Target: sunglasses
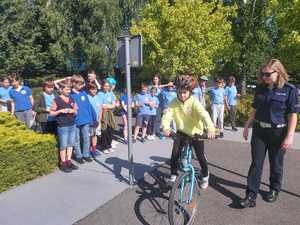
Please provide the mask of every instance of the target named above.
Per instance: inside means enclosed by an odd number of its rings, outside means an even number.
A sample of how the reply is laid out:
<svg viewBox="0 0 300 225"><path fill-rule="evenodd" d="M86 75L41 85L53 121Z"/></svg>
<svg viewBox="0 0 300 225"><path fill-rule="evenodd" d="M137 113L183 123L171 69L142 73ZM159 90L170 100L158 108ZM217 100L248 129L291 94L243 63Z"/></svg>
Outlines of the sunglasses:
<svg viewBox="0 0 300 225"><path fill-rule="evenodd" d="M261 72L261 77L263 77L264 76L269 78L272 74L276 73L278 71L273 71L271 72Z"/></svg>

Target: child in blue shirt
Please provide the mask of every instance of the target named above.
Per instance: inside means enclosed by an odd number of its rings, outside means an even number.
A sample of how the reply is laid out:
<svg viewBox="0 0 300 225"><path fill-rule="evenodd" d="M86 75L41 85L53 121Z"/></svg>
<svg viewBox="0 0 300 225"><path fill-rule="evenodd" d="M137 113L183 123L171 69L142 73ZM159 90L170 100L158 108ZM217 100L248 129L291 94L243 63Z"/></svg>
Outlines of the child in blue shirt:
<svg viewBox="0 0 300 225"><path fill-rule="evenodd" d="M215 79L215 87L210 90L209 93L211 98L211 102L212 106L211 107L212 115L212 119L215 127L218 127L220 130L220 137L223 138L224 136L223 130L224 118L224 104L226 93L225 94L224 83L224 79L219 77Z"/></svg>
<svg viewBox="0 0 300 225"><path fill-rule="evenodd" d="M90 127L91 145L91 154L94 159L97 155L97 150L96 152L97 144L97 136L100 136L101 132L101 124L102 104L102 100L98 94L97 95L98 85L93 82L87 85L88 94L88 98L93 108L94 112L96 116L97 122L97 126L92 126Z"/></svg>
<svg viewBox="0 0 300 225"><path fill-rule="evenodd" d="M102 88L100 92L97 94L99 95L102 102L102 106L101 127L101 134L99 142L100 149L106 154L110 153L114 151L112 147L112 131L115 127L115 122L113 112L116 106L116 98L111 89L110 85L108 81L104 80L102 84Z"/></svg>
<svg viewBox="0 0 300 225"><path fill-rule="evenodd" d="M133 143L135 143L137 139L137 138L140 128L142 128L142 135L141 142L144 143L149 119L150 111L150 96L148 93L148 88L146 84L144 83L141 84L141 89L140 93L136 95L134 100L135 104L135 106L137 109L138 113L136 119L136 123L134 132L134 136Z"/></svg>
<svg viewBox="0 0 300 225"><path fill-rule="evenodd" d="M148 134L147 139L150 140L155 140L155 126L157 110L159 106L159 100L156 95L156 91L157 91L156 87L152 87L150 90L150 104L149 102L150 108L150 115L148 127Z"/></svg>
<svg viewBox="0 0 300 225"><path fill-rule="evenodd" d="M230 120L232 128L233 131L237 131L235 120L236 120L236 113L237 97L240 95L237 93L237 89L235 85L235 78L234 76L230 76L228 80L228 86L225 88L226 98L225 97L226 106L229 111Z"/></svg>
<svg viewBox="0 0 300 225"><path fill-rule="evenodd" d="M76 128L76 137L75 150L76 160L81 164L85 162L91 162L89 147L90 149L90 126L97 126L97 120L96 115L90 102L89 101L87 94L83 89L85 85L85 82L83 77L79 75L72 75L72 83L73 89L71 93L71 97L75 100L78 108L77 113L75 120ZM82 146L82 153L81 151L81 147ZM82 144L80 142L82 139Z"/></svg>
<svg viewBox="0 0 300 225"><path fill-rule="evenodd" d="M21 121L25 123L28 128L30 128L33 120L33 114L32 109L34 102L32 95L32 92L30 88L26 86L23 86L19 83L21 82L20 77L13 75L10 79L13 87L10 91L9 94L12 101L11 102L11 111L12 115L14 115Z"/></svg>
<svg viewBox="0 0 300 225"><path fill-rule="evenodd" d="M2 87L0 87L0 111L4 112L8 112L9 108L10 101L11 99L9 93L11 89L10 83L8 77L4 77L2 80Z"/></svg>

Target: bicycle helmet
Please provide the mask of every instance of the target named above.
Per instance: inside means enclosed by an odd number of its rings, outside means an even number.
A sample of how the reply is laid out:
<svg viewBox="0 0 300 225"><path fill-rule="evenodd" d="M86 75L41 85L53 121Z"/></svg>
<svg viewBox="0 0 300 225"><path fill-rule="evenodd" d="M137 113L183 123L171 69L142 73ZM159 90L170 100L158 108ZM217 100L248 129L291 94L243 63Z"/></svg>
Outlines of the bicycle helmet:
<svg viewBox="0 0 300 225"><path fill-rule="evenodd" d="M190 75L179 75L176 79L176 85L178 89L185 89L191 91L195 88L195 79Z"/></svg>

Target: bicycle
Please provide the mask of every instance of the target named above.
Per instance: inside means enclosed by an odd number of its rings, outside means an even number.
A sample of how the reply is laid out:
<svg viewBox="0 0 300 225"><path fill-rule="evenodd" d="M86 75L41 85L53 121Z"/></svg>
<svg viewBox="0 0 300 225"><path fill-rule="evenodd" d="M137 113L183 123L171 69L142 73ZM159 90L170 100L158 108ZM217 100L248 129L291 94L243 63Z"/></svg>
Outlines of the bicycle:
<svg viewBox="0 0 300 225"><path fill-rule="evenodd" d="M196 135L192 137L182 134L171 135L175 138L180 135L184 142L184 146L181 152L179 160L180 163L179 168L180 174L176 179L174 183L170 194L168 206L168 215L169 221L171 225L192 225L197 212L198 198L199 193L198 190L198 185L196 177L196 173L195 169L192 164L192 141L196 139L201 140L208 139L207 135Z"/></svg>

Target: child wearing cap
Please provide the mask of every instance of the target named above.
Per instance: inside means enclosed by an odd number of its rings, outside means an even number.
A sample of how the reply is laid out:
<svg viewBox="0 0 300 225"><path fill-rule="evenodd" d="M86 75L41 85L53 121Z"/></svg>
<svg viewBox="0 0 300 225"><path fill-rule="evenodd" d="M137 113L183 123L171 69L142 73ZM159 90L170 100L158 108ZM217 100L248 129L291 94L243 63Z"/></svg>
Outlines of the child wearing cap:
<svg viewBox="0 0 300 225"><path fill-rule="evenodd" d="M223 130L224 116L224 106L225 96L226 94L224 88L224 79L220 77L217 77L215 81L215 87L210 90L209 92L211 99L211 103L212 119L215 127L218 127L220 131L220 138L223 138L224 136Z"/></svg>

